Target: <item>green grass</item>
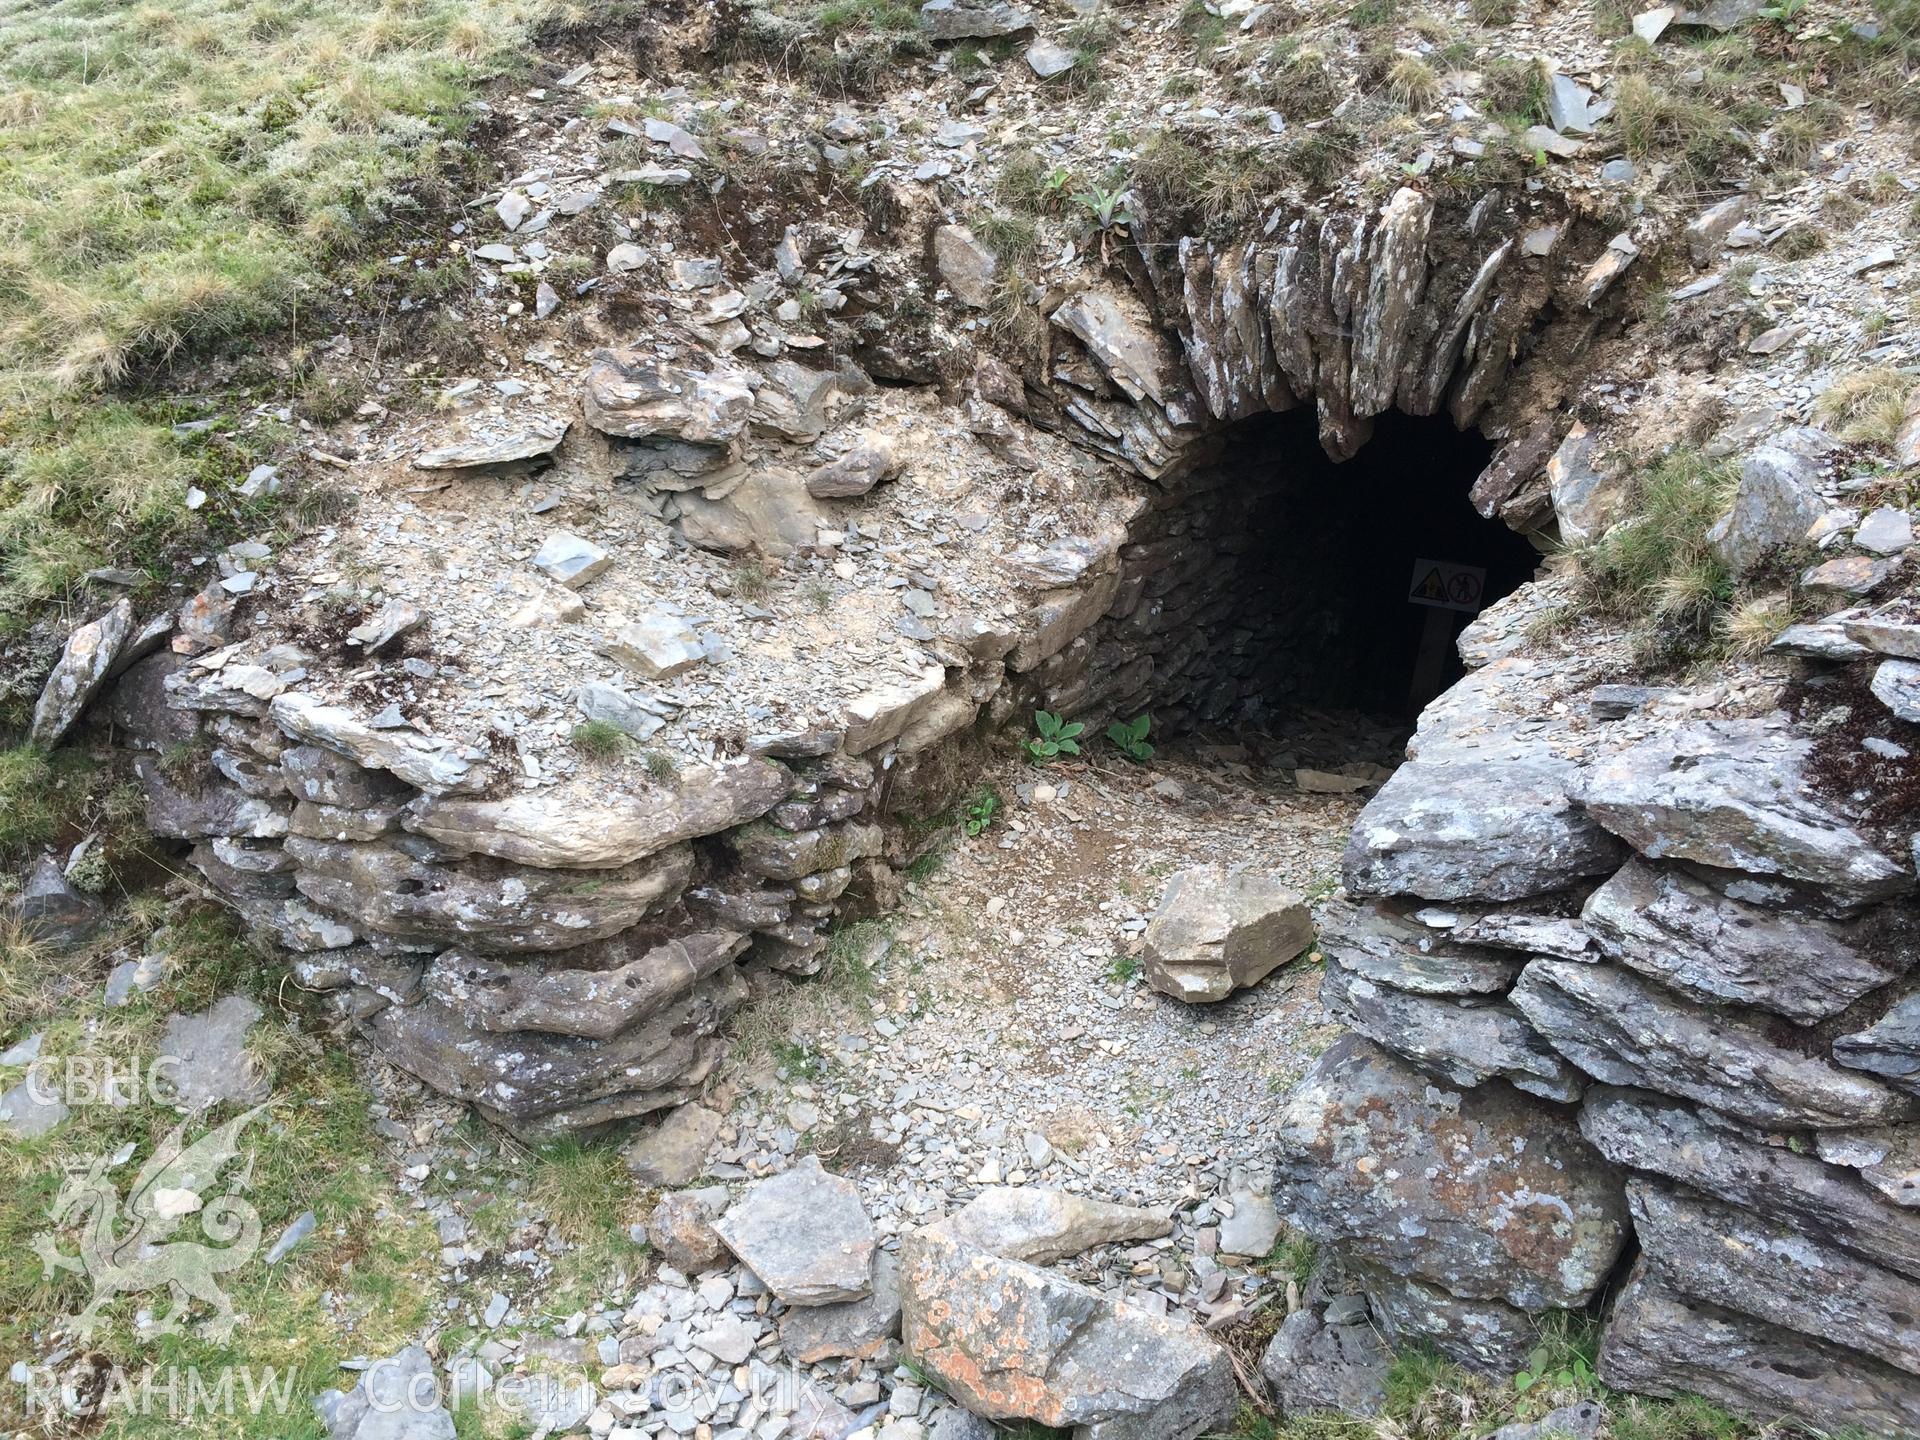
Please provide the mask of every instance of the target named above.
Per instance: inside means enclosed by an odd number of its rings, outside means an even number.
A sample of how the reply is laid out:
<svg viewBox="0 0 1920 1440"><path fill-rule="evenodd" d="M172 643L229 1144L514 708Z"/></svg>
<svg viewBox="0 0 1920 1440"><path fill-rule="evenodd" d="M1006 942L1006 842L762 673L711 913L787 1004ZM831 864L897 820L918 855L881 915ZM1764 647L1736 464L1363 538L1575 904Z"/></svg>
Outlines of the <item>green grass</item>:
<svg viewBox="0 0 1920 1440"><path fill-rule="evenodd" d="M586 1143L570 1137L538 1151L527 1188L527 1207L545 1218L553 1235L566 1246L555 1265L553 1283L545 1298L549 1308L565 1311L590 1304L611 1292L622 1291L637 1272L643 1252L628 1238L628 1226L641 1218L640 1193L615 1145Z"/></svg>
<svg viewBox="0 0 1920 1440"><path fill-rule="evenodd" d="M889 933L886 923L878 919L863 919L839 926L828 936L819 977L825 982L846 988L854 994L863 997L872 994L876 981L872 960Z"/></svg>
<svg viewBox="0 0 1920 1440"><path fill-rule="evenodd" d="M88 0L0 0L0 575L0 607L19 622L23 608L59 595L82 569L167 544L210 516L190 517L180 504L187 484L240 479L253 457L175 440L172 415L138 388L167 367L243 337L296 330L300 308L320 309L332 270L380 240L387 222L412 214L465 155L459 139L476 82L522 55L540 0L197 0L117 5ZM333 380L296 377L296 397L335 414L347 397Z"/></svg>
<svg viewBox="0 0 1920 1440"><path fill-rule="evenodd" d="M589 757L604 759L617 755L625 749L629 739L625 732L608 722L597 720L588 720L576 725L571 732L571 741L576 748Z"/></svg>
<svg viewBox="0 0 1920 1440"><path fill-rule="evenodd" d="M224 915L209 909L177 918L169 928L180 969L156 991L111 1014L72 1014L46 1024L43 1056L128 1065L155 1054L166 1013L202 1006L217 993L239 986L264 997L266 1017L249 1038L251 1051L268 1066L272 1090L266 1113L241 1131L242 1156L219 1179L250 1165L246 1199L260 1214L263 1251L298 1214L311 1209L319 1222L315 1235L270 1270L261 1256L220 1278L222 1287L245 1318L224 1342L193 1333L143 1338L134 1329L136 1307L164 1307L165 1294L120 1295L107 1310L93 1346L136 1383L148 1368L195 1367L211 1381L224 1366L273 1367L291 1394L289 1409L227 1415L112 1412L97 1433L106 1436L318 1436L308 1401L321 1388L340 1383L339 1360L355 1353L385 1353L410 1339L426 1321L438 1246L433 1230L391 1187L368 1108L372 1100L344 1050L326 1048L291 1024L277 1002L279 975ZM61 1185L62 1168L131 1144L135 1156L107 1173L124 1194L153 1148L181 1117L144 1094L128 1106L76 1105L67 1121L47 1136L0 1146L0 1350L11 1359L45 1355L51 1327L87 1304L89 1283L69 1270L45 1273L33 1244L49 1227L48 1208ZM188 1124L188 1142L241 1111L228 1103ZM0 1394L0 1422L13 1429L21 1394L11 1385ZM191 1220L176 1239L203 1239ZM59 1248L75 1254L75 1237L64 1232Z"/></svg>
<svg viewBox="0 0 1920 1440"><path fill-rule="evenodd" d="M1730 502L1734 480L1730 467L1685 448L1671 451L1640 471L1627 500L1628 519L1577 552L1584 599L1600 612L1633 621L1639 657L1650 666L1671 665L1692 657L1708 645L1736 590L1736 579L1710 549L1705 536Z"/></svg>

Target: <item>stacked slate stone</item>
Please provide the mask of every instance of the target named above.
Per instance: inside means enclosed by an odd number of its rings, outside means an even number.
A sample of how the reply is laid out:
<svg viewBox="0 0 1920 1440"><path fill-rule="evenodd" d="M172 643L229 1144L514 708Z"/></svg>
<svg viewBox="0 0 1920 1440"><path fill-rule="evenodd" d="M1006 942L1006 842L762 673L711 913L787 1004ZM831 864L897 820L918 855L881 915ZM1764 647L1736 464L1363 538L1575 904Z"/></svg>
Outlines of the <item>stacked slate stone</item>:
<svg viewBox="0 0 1920 1440"><path fill-rule="evenodd" d="M111 716L133 745L153 834L191 843L190 862L261 937L296 952L302 984L339 993L349 1015L384 1057L522 1134L575 1132L691 1099L722 1052L717 1032L747 994L737 961L808 975L822 965L827 927L848 903L888 904L892 870L881 857L883 832L869 820L881 788L876 761L843 748L862 744L910 770L909 728L927 718L943 687L872 694L846 730L762 738L740 760L694 768L625 795L573 785L519 791L500 783L497 757L388 718L315 702L268 668L162 651L131 667L112 694Z"/></svg>
<svg viewBox="0 0 1920 1440"><path fill-rule="evenodd" d="M1349 1028L1290 1096L1279 1129L1275 1198L1295 1226L1331 1244L1368 1299L1374 1324L1492 1374L1521 1366L1546 1311L1590 1306L1604 1315L1599 1370L1609 1384L1649 1394L1697 1393L1742 1412L1902 1437L1920 1433L1920 1007L1907 973L1920 951L1909 835L1867 824L1859 793L1830 798L1816 776L1816 740L1783 714L1701 721L1683 703L1635 710L1596 690L1582 661L1505 658L1484 666L1428 711L1405 764L1362 813L1345 857L1346 902L1324 921L1325 1004Z"/></svg>

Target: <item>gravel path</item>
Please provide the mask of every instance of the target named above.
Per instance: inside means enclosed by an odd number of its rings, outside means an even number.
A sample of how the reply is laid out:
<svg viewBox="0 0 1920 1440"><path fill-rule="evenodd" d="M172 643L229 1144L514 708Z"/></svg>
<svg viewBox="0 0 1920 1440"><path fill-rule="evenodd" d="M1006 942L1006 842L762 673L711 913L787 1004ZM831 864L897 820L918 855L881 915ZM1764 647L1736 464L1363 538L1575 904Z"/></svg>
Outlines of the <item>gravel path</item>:
<svg viewBox="0 0 1920 1440"><path fill-rule="evenodd" d="M734 1067L719 1098L732 1102L712 1169L732 1179L763 1173L806 1148L858 1180L883 1232L933 1220L991 1183L1044 1183L1131 1203L1174 1205L1184 1213L1170 1248L1184 1268L1213 1249L1206 1231L1225 1210L1215 1200L1238 1172L1261 1171L1273 1108L1333 1032L1317 1002L1319 967L1308 958L1219 1005L1193 1008L1147 990L1137 973L1140 935L1171 875L1212 860L1265 869L1315 898L1334 888L1340 849L1363 796L1303 794L1292 786L1292 756L1228 747L1187 746L1140 768L1110 763L1053 772L1012 764L988 778L1007 802L986 835L956 841L890 920L853 934L834 974L812 987L777 984L742 1020ZM1105 1253L1084 1278L1135 1291ZM1340 745L1330 724L1317 733L1321 755ZM1157 1272L1141 1285L1168 1294Z"/></svg>

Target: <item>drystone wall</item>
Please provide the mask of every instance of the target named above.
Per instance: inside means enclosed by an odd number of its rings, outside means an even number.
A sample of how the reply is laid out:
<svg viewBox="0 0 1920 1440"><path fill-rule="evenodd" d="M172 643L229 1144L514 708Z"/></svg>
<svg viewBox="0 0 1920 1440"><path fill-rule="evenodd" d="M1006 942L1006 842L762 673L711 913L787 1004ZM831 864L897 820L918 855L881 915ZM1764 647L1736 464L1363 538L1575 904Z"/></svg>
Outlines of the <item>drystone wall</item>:
<svg viewBox="0 0 1920 1440"><path fill-rule="evenodd" d="M1217 549L1245 512L1218 457L1217 433L1235 418L1315 397L1328 450L1348 454L1388 405L1480 415L1490 375L1507 373L1515 325L1548 305L1547 258L1517 263L1512 201L1495 196L1457 217L1474 257L1428 261L1434 201L1404 189L1374 215L1294 219L1276 245L1141 244L1131 263L1141 290L1088 291L1056 307L1047 372L1020 374L983 352L964 400L980 442L1019 461L1031 424L1128 463L1135 477L1086 533L1004 557L1032 604L1014 625L949 615L923 638L930 661L916 679L863 693L834 726L749 739L736 759L682 769L633 794L604 794L589 778L529 789L493 737L428 735L379 702L324 703L301 684L320 660L310 645L250 641L249 618L217 584L139 642L152 653L118 680L112 709L137 746L153 832L186 841L206 882L263 932L300 953L305 983L338 990L355 1022L387 1059L527 1133L582 1129L671 1106L695 1092L718 1058L717 1033L743 997L741 962L811 973L836 916L889 905L906 840L887 820L937 811L966 776L971 739L1043 704L1079 715L1160 707L1224 715L1273 635L1215 626L1235 602L1220 591ZM585 422L617 445L636 497L698 546L771 550L812 538L811 492L858 495L885 472L888 457L840 453L802 486L792 470L757 463L756 436L785 445L819 441L865 381L845 359L829 369L780 360L755 366L688 346L669 359L657 347L602 354L579 397ZM133 656L77 647L51 685L62 731L112 671Z"/></svg>
<svg viewBox="0 0 1920 1440"><path fill-rule="evenodd" d="M1384 409L1449 414L1505 440L1474 500L1520 530L1570 523L1593 494L1553 415L1568 360L1593 336L1635 251L1502 192L1438 218L1431 197L1405 189L1375 213L1284 217L1251 243L1147 240L1123 256L1134 287L1080 292L1052 310L1048 353L1018 369L982 353L962 401L978 441L1019 464L1030 425L1122 462L1139 480L1089 533L1005 557L1031 599L1017 625L943 618L919 678L862 694L832 726L750 738L737 758L664 776L638 793L519 783L512 754L482 737L427 735L377 704L323 703L301 687L315 658L296 643L254 646L232 601L209 590L164 624L87 627L48 686L44 733L57 739L113 677L111 716L137 747L154 832L186 841L207 882L340 1001L383 1055L526 1134L581 1129L670 1106L698 1091L750 963L808 973L836 915L889 905L906 842L893 818L936 810L967 771L967 746L1037 702L1078 714L1165 707L1226 714L1268 636L1232 633L1211 566L1239 511L1214 443L1229 422L1310 402L1327 452L1349 456ZM1346 859L1348 907L1328 918L1326 1002L1350 1029L1291 1096L1278 1126L1276 1192L1297 1227L1326 1241L1367 1295L1374 1323L1491 1370L1518 1364L1543 1312L1605 1303L1604 1373L1637 1391L1697 1390L1738 1407L1905 1435L1919 1429L1920 1022L1904 976L1912 961L1912 840L1832 787L1820 721L1790 719L1778 698L1617 693L1592 657L1530 658L1527 615L1555 598L1543 583L1486 616L1461 641L1473 675L1427 710L1406 764L1367 809ZM581 405L588 425L624 443L648 504L695 545L775 548L805 513L786 478L756 466L747 421L804 444L831 428L831 397L859 383L846 367L758 366L689 348L676 358L611 352L592 370ZM1857 616L1793 641L1812 666L1851 672L1920 650L1912 622ZM819 482L844 495L875 479L843 467Z"/></svg>
<svg viewBox="0 0 1920 1440"><path fill-rule="evenodd" d="M1430 711L1406 763L1361 814L1344 860L1347 902L1327 918L1323 1001L1348 1030L1290 1096L1278 1132L1276 1191L1293 1224L1333 1245L1392 1335L1425 1340L1466 1364L1503 1375L1523 1364L1544 1310L1604 1305L1601 1375L1626 1390L1699 1393L1740 1410L1893 1436L1920 1432L1920 1030L1912 968L1920 926L1914 899L1915 817L1824 779L1840 722L1856 713L1886 745L1910 741L1910 730L1850 688L1885 661L1865 644L1848 661L1834 639L1910 647L1920 635L1856 621L1792 641L1841 658L1808 660L1814 724L1767 705L1735 718L1700 718L1712 694L1604 686L1591 662L1510 655L1488 661ZM1536 593L1467 635L1465 649L1484 659L1491 639Z"/></svg>

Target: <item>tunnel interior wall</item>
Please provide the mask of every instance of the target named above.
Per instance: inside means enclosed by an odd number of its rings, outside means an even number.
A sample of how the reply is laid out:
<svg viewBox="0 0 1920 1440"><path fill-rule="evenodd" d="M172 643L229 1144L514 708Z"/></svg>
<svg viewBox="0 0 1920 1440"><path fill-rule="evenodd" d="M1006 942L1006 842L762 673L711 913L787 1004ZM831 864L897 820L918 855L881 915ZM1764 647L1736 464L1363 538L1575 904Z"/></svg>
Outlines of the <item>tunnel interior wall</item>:
<svg viewBox="0 0 1920 1440"><path fill-rule="evenodd" d="M1410 686L1422 644L1444 644L1447 655L1430 688L1433 694L1459 675L1450 639L1472 618L1472 612L1446 610L1437 642L1431 610L1408 599L1418 559L1440 560L1486 570L1483 605L1509 593L1532 574L1540 556L1528 540L1474 512L1465 495L1491 454L1490 441L1440 420L1384 415L1372 441L1351 461L1334 463L1318 444L1311 412L1301 410L1246 420L1213 440L1193 464L1163 480L1128 534L1115 596L1101 621L1047 661L1036 672L1046 709L1096 722L1149 713L1160 736L1199 726L1268 728L1299 707L1358 710L1407 722L1430 695Z"/></svg>

